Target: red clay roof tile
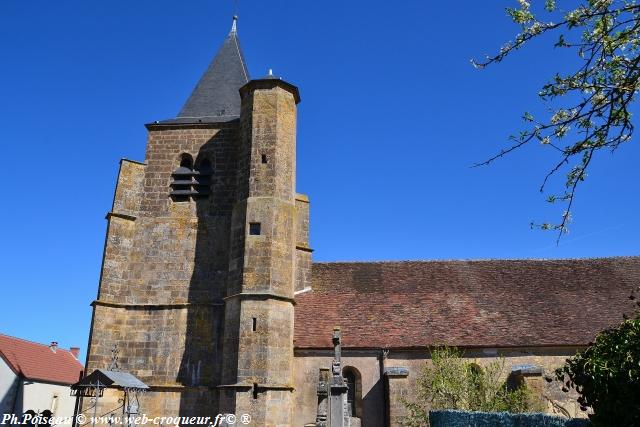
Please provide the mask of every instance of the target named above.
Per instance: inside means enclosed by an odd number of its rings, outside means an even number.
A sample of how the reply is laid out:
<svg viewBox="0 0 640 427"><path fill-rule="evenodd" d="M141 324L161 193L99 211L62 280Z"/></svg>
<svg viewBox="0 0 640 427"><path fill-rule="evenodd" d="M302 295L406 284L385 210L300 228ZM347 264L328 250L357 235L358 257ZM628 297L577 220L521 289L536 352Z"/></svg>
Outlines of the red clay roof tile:
<svg viewBox="0 0 640 427"><path fill-rule="evenodd" d="M79 381L83 366L73 355L69 350L58 348L54 353L49 346L5 335L0 334L0 355L16 373L30 380L67 384L72 384Z"/></svg>
<svg viewBox="0 0 640 427"><path fill-rule="evenodd" d="M400 348L423 347L442 344L466 347L547 346L586 345L601 330L619 323L623 314L631 309L628 297L640 283L640 257L620 257L614 258L559 260L518 260L314 263L312 273L312 291L296 296L295 323L295 348L331 348L331 331L334 326L341 326L344 346L348 348Z"/></svg>

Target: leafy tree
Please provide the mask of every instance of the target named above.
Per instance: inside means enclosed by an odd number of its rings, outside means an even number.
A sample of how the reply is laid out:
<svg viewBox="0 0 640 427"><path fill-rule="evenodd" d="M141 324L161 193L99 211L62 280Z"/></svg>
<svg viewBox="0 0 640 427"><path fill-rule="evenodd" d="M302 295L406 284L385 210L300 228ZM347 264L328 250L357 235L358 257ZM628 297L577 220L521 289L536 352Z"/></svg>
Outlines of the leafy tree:
<svg viewBox="0 0 640 427"><path fill-rule="evenodd" d="M491 362L482 368L471 362L463 359L460 351L447 347L431 348L431 364L426 364L417 380L417 391L415 400L403 402L409 413L403 423L408 426L422 426L429 425L428 412L433 409L452 409L493 412L505 411L512 412L528 412L542 409L542 404L525 385L510 391L506 386L504 380L504 359Z"/></svg>
<svg viewBox="0 0 640 427"><path fill-rule="evenodd" d="M538 118L524 112L523 119L527 124L519 135L510 137L511 145L479 165L487 165L513 151L536 141L545 148L557 152L558 160L544 177L540 190L543 194L551 177L562 171L567 172L563 190L547 197L547 202L564 204L564 211L558 223L531 224L544 229L558 230L558 239L566 233L578 184L586 178L588 168L596 155L604 150L616 151L623 143L630 141L634 130L630 109L640 88L640 6L636 0L580 0L577 6L564 11L552 0L539 1L540 10L535 12L529 1L519 0L519 7L507 9L508 16L522 28L515 40L505 44L496 56L488 56L481 62L472 61L476 67L482 68L501 61L512 52L523 47L531 40L544 34L557 33L555 47L572 50L578 55L579 66L567 75L555 74L538 95L551 106L548 117Z"/></svg>
<svg viewBox="0 0 640 427"><path fill-rule="evenodd" d="M563 367L556 370L556 378L564 383L563 392L573 388L580 394L578 401L584 411L590 406L594 411L589 416L596 426L613 426L620 427L640 425L640 315L636 314L634 318L626 318L618 327L601 332L588 348L569 359Z"/></svg>

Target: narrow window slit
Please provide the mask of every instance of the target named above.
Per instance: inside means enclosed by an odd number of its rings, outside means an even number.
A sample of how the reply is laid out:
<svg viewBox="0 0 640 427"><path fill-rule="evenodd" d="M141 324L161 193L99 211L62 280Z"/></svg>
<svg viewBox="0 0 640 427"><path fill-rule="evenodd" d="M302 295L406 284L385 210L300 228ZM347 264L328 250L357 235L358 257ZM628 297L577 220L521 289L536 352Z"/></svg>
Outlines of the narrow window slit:
<svg viewBox="0 0 640 427"><path fill-rule="evenodd" d="M254 331L254 333L257 329L257 318L253 317L252 320L252 331Z"/></svg>
<svg viewBox="0 0 640 427"><path fill-rule="evenodd" d="M258 387L257 383L253 383L253 398L254 400L258 399Z"/></svg>
<svg viewBox="0 0 640 427"><path fill-rule="evenodd" d="M261 158L263 164L267 164L268 162L267 155L262 153Z"/></svg>

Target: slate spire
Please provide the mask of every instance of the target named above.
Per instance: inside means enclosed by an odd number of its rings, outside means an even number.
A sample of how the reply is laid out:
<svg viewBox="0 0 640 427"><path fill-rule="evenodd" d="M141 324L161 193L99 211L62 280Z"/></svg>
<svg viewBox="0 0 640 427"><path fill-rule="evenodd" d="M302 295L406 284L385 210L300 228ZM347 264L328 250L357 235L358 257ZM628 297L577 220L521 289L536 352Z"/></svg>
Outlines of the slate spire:
<svg viewBox="0 0 640 427"><path fill-rule="evenodd" d="M239 89L249 81L249 76L237 35L237 16L234 15L231 30L214 58L184 105L177 117L177 121L183 122L218 122L232 120L240 116L240 100Z"/></svg>

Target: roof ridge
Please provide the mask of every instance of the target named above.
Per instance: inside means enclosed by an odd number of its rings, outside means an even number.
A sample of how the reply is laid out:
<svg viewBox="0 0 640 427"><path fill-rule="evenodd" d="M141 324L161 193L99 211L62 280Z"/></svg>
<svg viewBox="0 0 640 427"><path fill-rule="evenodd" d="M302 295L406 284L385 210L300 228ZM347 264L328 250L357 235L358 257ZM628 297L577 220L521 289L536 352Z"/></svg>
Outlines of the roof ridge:
<svg viewBox="0 0 640 427"><path fill-rule="evenodd" d="M33 344L44 347L45 348L50 348L50 345L45 344L27 339L6 334L0 332L0 336L3 336L12 339L22 341L28 343ZM66 349L61 347L57 347L57 350L61 350L71 354L70 348Z"/></svg>
<svg viewBox="0 0 640 427"><path fill-rule="evenodd" d="M30 380L61 384L72 384L77 381L84 367L71 351L63 348L57 348L53 352L50 346L30 340L0 333L0 357L17 375Z"/></svg>
<svg viewBox="0 0 640 427"><path fill-rule="evenodd" d="M249 74L246 66L246 62L239 43L239 39L237 36L237 31L236 33L235 31L228 36L233 37L233 39L236 49L238 55L241 59L241 64L243 73L246 80L249 81Z"/></svg>
<svg viewBox="0 0 640 427"><path fill-rule="evenodd" d="M222 122L239 117L241 104L239 89L249 81L249 74L246 62L240 46L239 36L235 27L236 17L234 17L232 30L225 38L188 97L175 119L166 120L161 123L187 123L191 121L195 123L208 122Z"/></svg>
<svg viewBox="0 0 640 427"><path fill-rule="evenodd" d="M346 260L334 261L313 261L313 264L321 264L325 265L336 264L398 264L417 263L466 262L505 262L528 261L532 262L549 261L582 261L607 260L640 259L640 255L623 255L621 256L591 257L578 258L580 257L566 258L479 258L473 259L469 258L453 259L437 259L393 260L378 260L366 261L358 260L350 261Z"/></svg>

